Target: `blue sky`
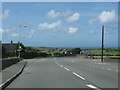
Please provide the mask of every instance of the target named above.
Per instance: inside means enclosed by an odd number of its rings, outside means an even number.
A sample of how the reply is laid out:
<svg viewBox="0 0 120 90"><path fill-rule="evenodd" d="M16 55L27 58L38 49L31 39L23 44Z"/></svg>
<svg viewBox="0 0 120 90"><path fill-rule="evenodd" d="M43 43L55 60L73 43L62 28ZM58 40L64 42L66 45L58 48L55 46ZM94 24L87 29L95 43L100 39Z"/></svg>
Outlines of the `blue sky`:
<svg viewBox="0 0 120 90"><path fill-rule="evenodd" d="M118 47L118 27L117 23L118 3L116 2L106 2L108 3L102 2L93 2L75 2L77 3L64 2L52 3L54 2L49 3L49 2L44 3L42 2L35 2L37 3L31 2L26 2L28 3L22 2L15 3L11 2L6 2L2 3L2 15L1 13L2 18L0 18L2 21L2 26L0 30L2 33L2 41L5 42L10 42L10 40L13 40L13 42L18 42L19 40L27 46L32 46L39 47L37 46L53 47L101 47L101 28L104 23L105 26L105 47ZM28 26L26 27L23 26Z"/></svg>

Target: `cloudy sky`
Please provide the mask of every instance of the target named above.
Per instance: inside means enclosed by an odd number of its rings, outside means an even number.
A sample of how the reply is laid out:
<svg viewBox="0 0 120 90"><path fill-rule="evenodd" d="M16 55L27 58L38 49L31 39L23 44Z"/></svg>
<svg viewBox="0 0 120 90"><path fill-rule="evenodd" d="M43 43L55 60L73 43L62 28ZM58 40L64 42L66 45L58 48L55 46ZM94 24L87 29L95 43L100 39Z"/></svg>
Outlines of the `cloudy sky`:
<svg viewBox="0 0 120 90"><path fill-rule="evenodd" d="M105 27L105 47L117 47L118 45L118 29L117 20L118 14L117 16L118 10L118 3L116 2L106 2L108 3L102 2L93 2L90 3L86 2L75 2L77 3L64 2L52 3L54 2L49 3L49 2L44 3L42 2L37 2L35 3L31 2L24 3L26 2L21 2L16 3L12 2L8 3L9 2L5 2L3 3L2 4L2 15L1 13L0 18L2 21L2 26L0 26L0 33L2 33L2 42L10 42L10 40L13 40L13 42L18 42L19 40L27 46L33 46L38 47L36 46L55 47L101 47L101 28L104 23Z"/></svg>

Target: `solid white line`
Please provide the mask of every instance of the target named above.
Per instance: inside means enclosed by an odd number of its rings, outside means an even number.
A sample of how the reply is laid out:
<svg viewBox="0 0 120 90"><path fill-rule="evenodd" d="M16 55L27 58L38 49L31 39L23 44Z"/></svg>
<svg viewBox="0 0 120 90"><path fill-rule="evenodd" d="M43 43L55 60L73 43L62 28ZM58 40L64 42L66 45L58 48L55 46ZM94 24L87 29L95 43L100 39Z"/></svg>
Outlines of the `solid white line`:
<svg viewBox="0 0 120 90"><path fill-rule="evenodd" d="M0 85L0 87L1 87L6 83L4 83Z"/></svg>
<svg viewBox="0 0 120 90"><path fill-rule="evenodd" d="M89 87L89 88L96 89L98 88L92 85L85 85Z"/></svg>
<svg viewBox="0 0 120 90"><path fill-rule="evenodd" d="M74 72L72 73L83 80L84 80L86 79Z"/></svg>
<svg viewBox="0 0 120 90"><path fill-rule="evenodd" d="M19 70L19 72L18 73L14 75L10 78L5 81L5 82L0 85L0 89L6 82L8 82L17 75L21 72L24 66Z"/></svg>
<svg viewBox="0 0 120 90"><path fill-rule="evenodd" d="M68 68L64 67L64 69L67 69L65 70L70 71Z"/></svg>

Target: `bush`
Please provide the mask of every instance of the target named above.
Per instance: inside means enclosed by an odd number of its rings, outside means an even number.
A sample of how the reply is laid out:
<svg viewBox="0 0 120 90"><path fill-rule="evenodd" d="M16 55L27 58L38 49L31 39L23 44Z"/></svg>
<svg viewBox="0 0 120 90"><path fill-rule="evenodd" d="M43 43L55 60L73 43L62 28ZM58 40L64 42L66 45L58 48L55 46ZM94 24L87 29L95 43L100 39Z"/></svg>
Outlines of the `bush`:
<svg viewBox="0 0 120 90"><path fill-rule="evenodd" d="M11 51L12 52L7 52L7 57L12 57L16 56L16 53Z"/></svg>
<svg viewBox="0 0 120 90"><path fill-rule="evenodd" d="M32 51L30 52L21 52L21 57L25 59L29 59L37 57L46 57L51 55L43 52L39 52L39 53L36 51Z"/></svg>

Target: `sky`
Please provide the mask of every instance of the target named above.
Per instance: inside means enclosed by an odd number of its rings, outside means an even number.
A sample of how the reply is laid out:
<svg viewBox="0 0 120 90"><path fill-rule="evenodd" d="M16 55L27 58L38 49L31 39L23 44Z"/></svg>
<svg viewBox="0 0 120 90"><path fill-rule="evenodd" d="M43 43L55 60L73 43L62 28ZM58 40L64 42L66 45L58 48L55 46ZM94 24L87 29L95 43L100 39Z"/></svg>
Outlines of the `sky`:
<svg viewBox="0 0 120 90"><path fill-rule="evenodd" d="M13 42L18 42L18 41L22 42L25 46L44 47L97 47L101 48L101 29L103 24L105 27L105 38L104 43L105 41L105 47L118 47L118 22L117 24L118 16L118 3L116 2L55 2L4 2L2 4L2 12L0 16L0 18L2 21L2 26L0 26L0 32L2 35L2 42L7 43L13 40Z"/></svg>

